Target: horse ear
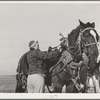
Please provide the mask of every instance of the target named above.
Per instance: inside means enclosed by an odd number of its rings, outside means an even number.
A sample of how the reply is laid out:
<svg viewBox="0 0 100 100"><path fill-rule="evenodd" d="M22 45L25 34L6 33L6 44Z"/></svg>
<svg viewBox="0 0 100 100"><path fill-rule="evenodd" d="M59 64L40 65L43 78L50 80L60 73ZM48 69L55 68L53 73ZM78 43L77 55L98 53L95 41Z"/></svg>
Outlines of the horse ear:
<svg viewBox="0 0 100 100"><path fill-rule="evenodd" d="M94 29L95 27L95 23L93 21L92 25Z"/></svg>
<svg viewBox="0 0 100 100"><path fill-rule="evenodd" d="M81 21L79 20L80 25L84 27L86 25Z"/></svg>

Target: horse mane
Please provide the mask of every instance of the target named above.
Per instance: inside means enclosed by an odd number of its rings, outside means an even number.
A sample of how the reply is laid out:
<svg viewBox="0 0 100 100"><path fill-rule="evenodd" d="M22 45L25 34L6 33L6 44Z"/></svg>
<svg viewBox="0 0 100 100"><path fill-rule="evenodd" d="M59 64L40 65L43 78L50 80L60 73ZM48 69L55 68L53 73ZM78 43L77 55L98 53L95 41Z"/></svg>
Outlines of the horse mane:
<svg viewBox="0 0 100 100"><path fill-rule="evenodd" d="M75 43L79 35L79 34L81 27L80 25L78 26L74 29L68 34L68 40L69 46L71 46L75 45Z"/></svg>

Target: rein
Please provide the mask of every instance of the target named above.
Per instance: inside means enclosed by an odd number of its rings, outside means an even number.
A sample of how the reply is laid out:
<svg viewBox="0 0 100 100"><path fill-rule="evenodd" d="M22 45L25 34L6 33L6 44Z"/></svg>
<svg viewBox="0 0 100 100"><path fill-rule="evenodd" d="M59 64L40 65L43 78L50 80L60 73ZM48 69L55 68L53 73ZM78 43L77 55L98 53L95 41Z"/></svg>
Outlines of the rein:
<svg viewBox="0 0 100 100"><path fill-rule="evenodd" d="M63 71L66 72L64 70L68 64L70 64L73 60L69 62L63 66L61 70L57 73L53 75L49 75L53 77L54 76L55 76ZM62 61L61 60L61 62L62 62ZM59 62L59 64L60 64L60 63ZM58 64L57 63L57 65L58 65Z"/></svg>

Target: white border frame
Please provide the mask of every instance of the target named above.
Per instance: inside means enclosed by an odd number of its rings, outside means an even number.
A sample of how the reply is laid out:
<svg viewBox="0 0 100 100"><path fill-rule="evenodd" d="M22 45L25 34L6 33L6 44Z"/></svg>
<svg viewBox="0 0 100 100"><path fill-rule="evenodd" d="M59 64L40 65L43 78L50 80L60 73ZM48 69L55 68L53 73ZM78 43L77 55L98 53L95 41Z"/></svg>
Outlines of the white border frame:
<svg viewBox="0 0 100 100"><path fill-rule="evenodd" d="M95 93L90 94L92 93L87 94L85 93L76 93L78 94L74 93L75 94L67 93L59 93L61 94L57 93L41 93L43 94L39 93L0 93L0 99L100 99L100 94L99 93L93 94ZM26 3L24 4L29 3L43 3L41 4L46 3L67 3L70 4L70 3L74 4L72 3L76 4L77 2L77 4L81 3L88 4L96 4L100 3L100 1L0 1L0 5L1 3L4 4L9 3L7 4L14 3Z"/></svg>

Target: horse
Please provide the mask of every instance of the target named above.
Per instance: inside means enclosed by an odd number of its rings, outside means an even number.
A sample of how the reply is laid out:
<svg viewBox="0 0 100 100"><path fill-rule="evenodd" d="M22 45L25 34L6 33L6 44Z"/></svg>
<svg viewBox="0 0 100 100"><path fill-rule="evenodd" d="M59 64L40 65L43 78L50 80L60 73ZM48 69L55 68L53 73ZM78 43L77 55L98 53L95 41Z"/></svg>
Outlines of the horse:
<svg viewBox="0 0 100 100"><path fill-rule="evenodd" d="M88 69L87 66L82 66L80 69L79 73L80 79L79 81L84 85L84 89L80 92L83 92L81 93L87 92L87 88L90 88L86 85L88 73L95 79L93 80L98 80L99 71L97 65L98 50L97 45L98 39L99 41L99 36L96 30L95 29L95 24L94 22L92 23L87 22L85 25L83 22L79 20L80 25L73 30L72 30L70 34L68 34L68 43L69 47L68 47L70 52L75 59L72 60L75 62L79 62L79 60L77 56L79 54L80 54L84 53L88 55L89 60L88 65ZM77 82L73 82L71 79L71 77L68 72L67 70L67 73L64 69L67 67L62 63L58 63L60 64L56 66L52 71L52 82L54 91L53 92L57 93L61 93L62 89L63 86L66 85L66 92L69 93L75 93L81 91L78 88L75 88L79 85L74 84ZM97 86L95 84L95 92L97 92L99 90ZM92 30L92 33L96 33L95 34L96 37L95 38L91 32ZM90 71L87 70L89 69ZM98 82L97 83L98 85Z"/></svg>
<svg viewBox="0 0 100 100"><path fill-rule="evenodd" d="M19 60L18 65L16 72L17 72L16 77L16 87L15 92L18 93L22 93L27 92L27 82L28 72L29 68L27 58L27 51L24 55L23 54Z"/></svg>

